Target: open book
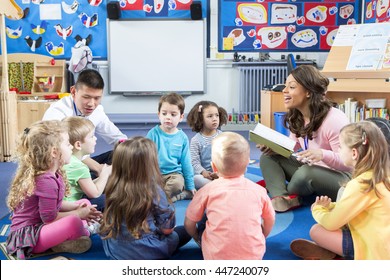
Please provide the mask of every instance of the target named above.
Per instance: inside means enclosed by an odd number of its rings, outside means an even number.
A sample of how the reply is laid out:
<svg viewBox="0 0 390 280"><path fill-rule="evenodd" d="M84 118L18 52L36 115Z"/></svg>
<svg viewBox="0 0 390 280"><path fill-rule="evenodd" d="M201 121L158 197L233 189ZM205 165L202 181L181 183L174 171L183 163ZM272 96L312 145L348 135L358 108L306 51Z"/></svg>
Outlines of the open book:
<svg viewBox="0 0 390 280"><path fill-rule="evenodd" d="M255 130L250 130L249 135L249 140L254 142L258 144L266 145L275 152L287 158L294 152L294 148L296 144L296 142L283 134L279 133L279 132L259 123L258 123L254 129Z"/></svg>

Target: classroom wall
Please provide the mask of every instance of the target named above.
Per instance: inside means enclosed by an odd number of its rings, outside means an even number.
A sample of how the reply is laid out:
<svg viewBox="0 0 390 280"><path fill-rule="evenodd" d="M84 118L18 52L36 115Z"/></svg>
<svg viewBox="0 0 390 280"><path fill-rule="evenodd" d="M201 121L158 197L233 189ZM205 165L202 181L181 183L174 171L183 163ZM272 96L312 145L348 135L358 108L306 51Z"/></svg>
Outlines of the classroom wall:
<svg viewBox="0 0 390 280"><path fill-rule="evenodd" d="M229 112L239 108L239 74L238 69L232 66L233 53L218 53L217 41L218 19L218 1L210 1L210 57L207 61L207 80L206 93L193 95L185 97L186 105L186 113L188 113L191 107L197 102L201 100L210 100L215 101L218 105L223 107ZM156 113L159 97L155 96L147 97L122 96L121 94L109 94L106 91L102 103L105 109L108 114ZM300 55L302 59L310 59L315 60L318 66L322 69L328 53L306 53L294 53ZM244 55L248 58L259 59L260 53L255 53L240 53L240 55ZM285 55L289 53L270 53L271 59L280 59L281 55ZM106 72L106 69L100 72Z"/></svg>
<svg viewBox="0 0 390 280"><path fill-rule="evenodd" d="M238 80L237 69L233 68L231 62L227 61L211 61L207 63L207 94L193 94L189 96L185 96L186 106L186 114L196 102L203 100L214 100L218 105L223 107L230 111L234 108L238 108ZM110 94L106 91L104 95L102 103L107 113L125 114L142 113L156 113L158 104L159 96L124 96L120 94ZM102 74L105 74L101 71Z"/></svg>

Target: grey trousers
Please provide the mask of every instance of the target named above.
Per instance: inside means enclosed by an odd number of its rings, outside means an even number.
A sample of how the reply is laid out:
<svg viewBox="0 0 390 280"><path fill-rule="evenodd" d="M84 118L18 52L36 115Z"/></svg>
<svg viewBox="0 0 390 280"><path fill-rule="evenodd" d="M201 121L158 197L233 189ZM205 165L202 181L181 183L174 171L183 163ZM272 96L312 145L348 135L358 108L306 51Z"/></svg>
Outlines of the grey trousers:
<svg viewBox="0 0 390 280"><path fill-rule="evenodd" d="M326 195L332 199L332 201L336 201L338 191L340 187L345 185L351 178L351 173L347 172L337 171L320 166L303 164L292 157L286 158L280 155L268 155L262 154L260 158L260 166L266 185L266 187L272 197L279 196L283 196L291 194L295 194L301 196L308 196L313 194L320 195Z"/></svg>

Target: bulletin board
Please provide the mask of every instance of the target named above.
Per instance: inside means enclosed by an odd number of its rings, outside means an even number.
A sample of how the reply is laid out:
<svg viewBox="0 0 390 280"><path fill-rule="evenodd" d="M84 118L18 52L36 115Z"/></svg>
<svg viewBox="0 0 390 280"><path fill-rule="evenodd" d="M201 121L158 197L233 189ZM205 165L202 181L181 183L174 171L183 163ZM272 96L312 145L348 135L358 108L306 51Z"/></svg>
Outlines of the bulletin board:
<svg viewBox="0 0 390 280"><path fill-rule="evenodd" d="M91 51L94 59L107 59L107 29L106 25L107 17L107 3L113 0L14 0L25 12L25 17L19 20L6 19L7 47L7 53L33 53L51 56L57 59L70 59L72 55L72 48L76 45L79 40L86 40ZM121 8L121 19L175 18L190 19L190 6L193 0L118 0ZM207 0L201 0L203 18L207 15L206 10L208 6Z"/></svg>
<svg viewBox="0 0 390 280"><path fill-rule="evenodd" d="M106 7L106 0L52 0L48 1L36 0L14 0L24 10L25 14L24 18L17 20L6 19L7 47L7 53L32 53L50 56L56 59L70 59L72 47L80 40L88 40L88 44L95 59L103 59L107 57L107 51L105 42L106 30L106 20L107 16Z"/></svg>
<svg viewBox="0 0 390 280"><path fill-rule="evenodd" d="M242 51L249 52L253 51L260 52L281 51L304 52L312 52L329 51L332 45L335 36L340 25L355 24L360 22L360 13L361 1L341 0L319 0L315 1L305 0L286 0L282 1L268 0L259 1L255 0L249 1L219 0L218 50L222 52L229 52Z"/></svg>

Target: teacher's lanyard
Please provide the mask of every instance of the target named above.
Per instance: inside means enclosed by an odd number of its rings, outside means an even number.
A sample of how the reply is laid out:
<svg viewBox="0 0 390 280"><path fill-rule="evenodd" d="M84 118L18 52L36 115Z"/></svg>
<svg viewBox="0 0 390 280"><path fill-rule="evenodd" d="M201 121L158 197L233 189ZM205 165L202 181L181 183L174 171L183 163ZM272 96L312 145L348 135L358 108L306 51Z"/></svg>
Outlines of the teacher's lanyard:
<svg viewBox="0 0 390 280"><path fill-rule="evenodd" d="M71 102L73 102L73 106L74 110L76 116L80 116L82 115L78 114L78 110L77 109L74 101Z"/></svg>
<svg viewBox="0 0 390 280"><path fill-rule="evenodd" d="M308 148L308 143L309 139L308 141L308 136L305 136L304 139L304 149L307 150Z"/></svg>

